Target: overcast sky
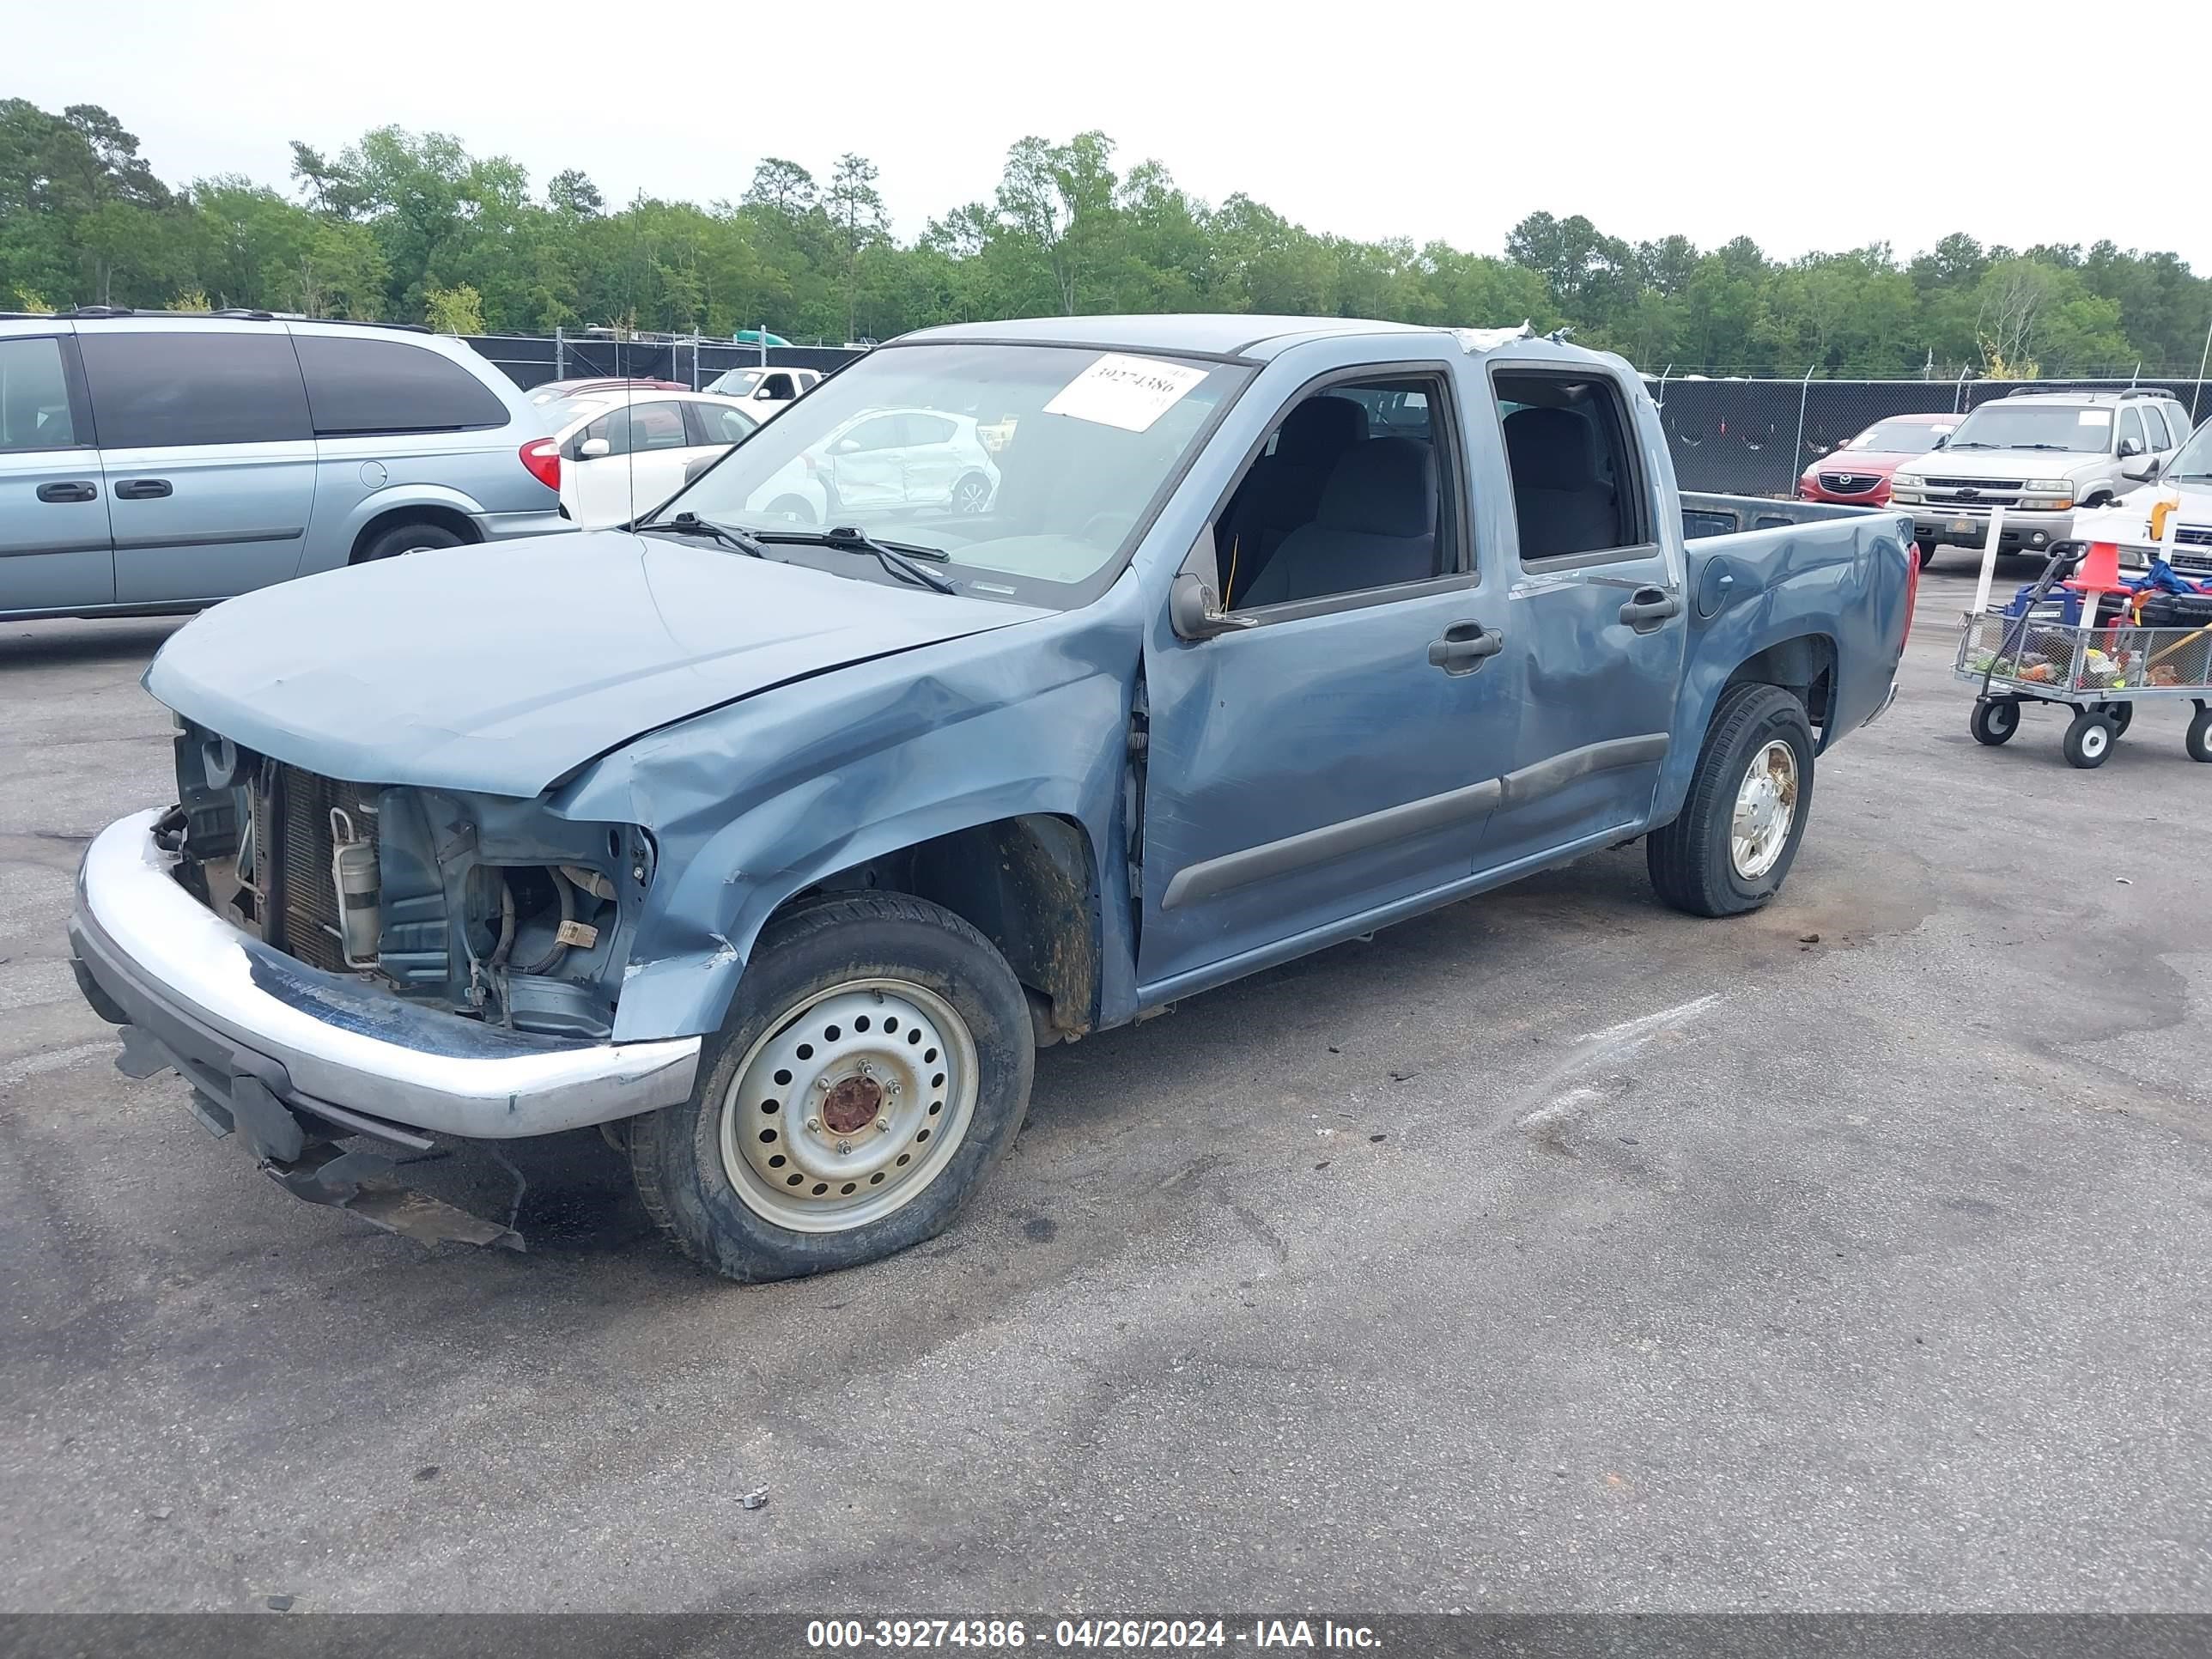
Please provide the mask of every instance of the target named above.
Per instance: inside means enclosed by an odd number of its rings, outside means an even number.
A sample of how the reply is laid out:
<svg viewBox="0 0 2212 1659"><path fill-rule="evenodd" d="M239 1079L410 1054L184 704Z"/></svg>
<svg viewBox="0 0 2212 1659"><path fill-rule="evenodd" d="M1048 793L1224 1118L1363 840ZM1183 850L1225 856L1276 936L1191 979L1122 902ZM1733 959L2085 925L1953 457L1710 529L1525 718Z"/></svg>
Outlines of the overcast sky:
<svg viewBox="0 0 2212 1659"><path fill-rule="evenodd" d="M953 204L988 196L1010 142L1098 127L1116 140L1121 166L1157 156L1188 190L1214 202L1240 189L1310 228L1369 238L1399 234L1490 252L1529 210L1579 213L1632 241L1680 231L1706 246L1744 233L1780 257L1887 240L1905 257L1957 228L1988 242L2095 241L2173 251L2212 273L2201 111L2212 6L2175 0L1900 5L1653 0L1653 3L1224 5L921 0L890 4L474 4L389 0L368 6L106 0L39 50L11 53L0 90L52 109L84 100L110 108L169 181L233 171L288 187L289 138L335 150L381 123L455 133L474 152L512 155L539 184L562 167L582 167L615 204L638 191L702 202L738 196L763 154L787 155L825 176L836 154L855 149L879 163L883 193L902 237ZM0 15L26 16L32 0L0 0Z"/></svg>

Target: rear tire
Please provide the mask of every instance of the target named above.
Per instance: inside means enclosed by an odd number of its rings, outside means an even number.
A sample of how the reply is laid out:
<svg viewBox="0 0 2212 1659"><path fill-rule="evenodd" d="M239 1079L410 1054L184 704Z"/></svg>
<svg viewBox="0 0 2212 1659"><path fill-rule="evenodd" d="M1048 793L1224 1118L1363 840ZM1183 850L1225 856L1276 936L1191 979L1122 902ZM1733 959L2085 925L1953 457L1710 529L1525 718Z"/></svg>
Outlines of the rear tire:
<svg viewBox="0 0 2212 1659"><path fill-rule="evenodd" d="M357 563L368 563L414 551L447 548L465 544L465 538L444 526L425 520L398 524L378 533L362 544L351 562Z"/></svg>
<svg viewBox="0 0 2212 1659"><path fill-rule="evenodd" d="M778 916L762 933L723 1028L708 1042L691 1100L630 1121L629 1151L641 1200L672 1243L693 1260L738 1283L764 1282L864 1265L934 1237L950 1224L1011 1144L1026 1110L1034 1066L1034 1036L1025 994L1000 952L971 926L941 907L904 895L871 893L822 901Z"/></svg>
<svg viewBox="0 0 2212 1659"><path fill-rule="evenodd" d="M1918 562L1920 568L1924 570L1931 564L1939 547L1938 544L1930 543L1917 545Z"/></svg>
<svg viewBox="0 0 2212 1659"><path fill-rule="evenodd" d="M2202 763L2212 763L2212 706L2199 705L2191 721L2185 735L2185 750L2191 759Z"/></svg>
<svg viewBox="0 0 2212 1659"><path fill-rule="evenodd" d="M1778 891L1788 874L1808 820L1814 776L1814 734L1804 707L1793 694L1773 685L1745 683L1725 690L1711 723L1680 815L1647 838L1647 867L1658 896L1673 908L1707 918L1739 915L1759 909Z"/></svg>
<svg viewBox="0 0 2212 1659"><path fill-rule="evenodd" d="M963 515L979 514L988 510L991 501L992 488L988 477L980 472L971 472L963 476L955 484L951 498L951 509L957 514Z"/></svg>

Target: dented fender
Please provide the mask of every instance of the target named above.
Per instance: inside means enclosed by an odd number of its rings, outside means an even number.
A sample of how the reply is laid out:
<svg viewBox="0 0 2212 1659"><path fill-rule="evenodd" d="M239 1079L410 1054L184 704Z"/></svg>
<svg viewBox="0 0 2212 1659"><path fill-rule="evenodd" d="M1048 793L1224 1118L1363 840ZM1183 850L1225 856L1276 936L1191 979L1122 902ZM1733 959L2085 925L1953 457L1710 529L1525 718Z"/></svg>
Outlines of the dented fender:
<svg viewBox="0 0 2212 1659"><path fill-rule="evenodd" d="M760 929L782 903L841 872L962 830L1030 814L1063 817L1084 830L1100 910L1097 1023L1115 1024L1134 1013L1133 962L1120 817L1129 703L1141 624L1137 583L1127 578L1094 607L1012 629L927 647L759 694L647 735L592 763L554 796L561 815L592 820L608 813L647 829L658 844L657 877L645 902L617 1003L616 1041L646 1031L700 1036L721 1025Z"/></svg>

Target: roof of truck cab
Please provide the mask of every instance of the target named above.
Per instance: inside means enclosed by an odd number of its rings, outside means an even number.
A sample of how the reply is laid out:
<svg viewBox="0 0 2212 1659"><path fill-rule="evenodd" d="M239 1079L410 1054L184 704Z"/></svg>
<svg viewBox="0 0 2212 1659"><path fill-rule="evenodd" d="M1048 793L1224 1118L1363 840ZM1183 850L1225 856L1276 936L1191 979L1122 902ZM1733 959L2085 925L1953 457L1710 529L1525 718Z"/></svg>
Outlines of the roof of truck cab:
<svg viewBox="0 0 2212 1659"><path fill-rule="evenodd" d="M1420 325L1361 319L1220 313L1172 313L1169 314L1037 318L951 325L913 331L888 344L894 346L921 343L986 342L1070 345L1090 349L1176 353L1263 359L1302 339L1352 335L1437 333L1443 331Z"/></svg>

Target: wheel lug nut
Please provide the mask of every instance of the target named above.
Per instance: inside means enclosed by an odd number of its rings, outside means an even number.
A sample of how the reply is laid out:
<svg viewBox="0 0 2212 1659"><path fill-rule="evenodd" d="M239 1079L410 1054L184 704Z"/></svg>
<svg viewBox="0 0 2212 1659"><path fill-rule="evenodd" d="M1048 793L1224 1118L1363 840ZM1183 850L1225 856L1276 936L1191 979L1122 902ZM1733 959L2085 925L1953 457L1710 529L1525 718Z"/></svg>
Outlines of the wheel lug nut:
<svg viewBox="0 0 2212 1659"><path fill-rule="evenodd" d="M848 1154L853 1151L852 1145L849 1139L841 1139L837 1141L836 1149L839 1154L843 1155Z"/></svg>
<svg viewBox="0 0 2212 1659"><path fill-rule="evenodd" d="M880 1132L889 1132L892 1127L891 1120L887 1115L878 1117L875 1121L874 1127Z"/></svg>
<svg viewBox="0 0 2212 1659"><path fill-rule="evenodd" d="M805 1121L805 1127L809 1132L818 1133L822 1127L820 1119L811 1117Z"/></svg>
<svg viewBox="0 0 2212 1659"><path fill-rule="evenodd" d="M825 1075L817 1077L814 1086L817 1091L826 1093L831 1086L829 1078Z"/></svg>
<svg viewBox="0 0 2212 1659"><path fill-rule="evenodd" d="M862 1060L858 1063L857 1073L859 1076L865 1079L872 1077L873 1073L870 1065L866 1060Z"/></svg>

